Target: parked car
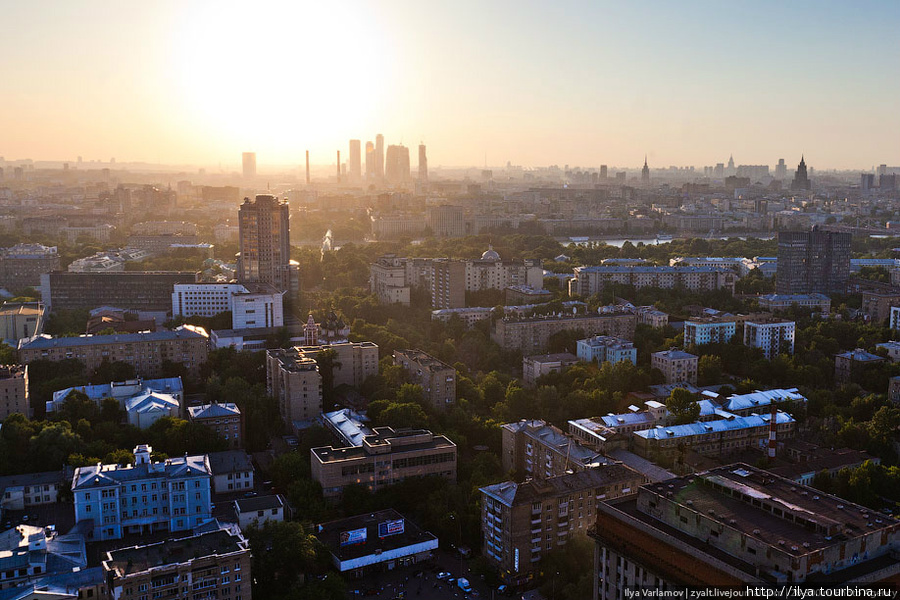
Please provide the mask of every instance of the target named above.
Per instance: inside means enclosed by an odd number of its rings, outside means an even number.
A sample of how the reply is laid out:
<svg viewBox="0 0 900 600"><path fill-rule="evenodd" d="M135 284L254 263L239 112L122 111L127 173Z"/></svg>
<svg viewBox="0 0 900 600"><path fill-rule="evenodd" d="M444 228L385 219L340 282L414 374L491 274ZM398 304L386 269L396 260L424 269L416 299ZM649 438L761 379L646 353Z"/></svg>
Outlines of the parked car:
<svg viewBox="0 0 900 600"><path fill-rule="evenodd" d="M443 580L445 580L451 577L451 574L448 572L439 572L436 577L438 581Z"/></svg>
<svg viewBox="0 0 900 600"><path fill-rule="evenodd" d="M467 578L459 578L457 581L457 585L459 589L466 593L472 593L472 588Z"/></svg>

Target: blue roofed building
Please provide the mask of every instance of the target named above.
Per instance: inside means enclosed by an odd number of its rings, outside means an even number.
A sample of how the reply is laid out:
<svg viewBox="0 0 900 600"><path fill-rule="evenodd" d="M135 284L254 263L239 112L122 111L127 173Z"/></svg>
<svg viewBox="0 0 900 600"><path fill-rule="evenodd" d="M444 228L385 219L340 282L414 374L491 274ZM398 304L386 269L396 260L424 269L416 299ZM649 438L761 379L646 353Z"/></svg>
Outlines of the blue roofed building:
<svg viewBox="0 0 900 600"><path fill-rule="evenodd" d="M76 469L72 482L76 524L89 521L88 539L92 541L119 539L128 534L187 531L211 517L211 484L212 472L206 455L184 456L155 462L151 460L152 448L146 444L135 447L135 464L124 466L116 464L100 464Z"/></svg>
<svg viewBox="0 0 900 600"><path fill-rule="evenodd" d="M687 451L691 450L701 455L720 457L754 447L766 447L769 437L771 414L744 416L681 425L661 426L633 433L634 453L654 461L663 458L674 458ZM776 414L776 435L779 440L792 438L796 429L796 420L790 415L779 410Z"/></svg>

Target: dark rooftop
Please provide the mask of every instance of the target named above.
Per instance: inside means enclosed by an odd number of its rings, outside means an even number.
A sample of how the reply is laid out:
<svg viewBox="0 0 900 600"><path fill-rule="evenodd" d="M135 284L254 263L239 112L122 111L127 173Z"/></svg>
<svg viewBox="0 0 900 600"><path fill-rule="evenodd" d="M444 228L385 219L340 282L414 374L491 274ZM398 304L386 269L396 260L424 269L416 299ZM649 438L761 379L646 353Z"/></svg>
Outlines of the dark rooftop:
<svg viewBox="0 0 900 600"><path fill-rule="evenodd" d="M107 559L103 561L109 570L115 570L120 577L166 565L186 562L206 556L231 554L245 550L242 539L224 530L217 531L178 539L174 539L144 546L136 546L107 552Z"/></svg>
<svg viewBox="0 0 900 600"><path fill-rule="evenodd" d="M364 556L380 553L436 539L432 533L423 530L395 510L388 509L351 517L317 525L315 535L337 559L343 562ZM378 538L378 524L389 521L395 521L404 519L404 532L382 538ZM366 528L366 542L352 545L340 546L340 533Z"/></svg>
<svg viewBox="0 0 900 600"><path fill-rule="evenodd" d="M897 520L864 507L791 481L775 474L740 463L716 468L699 474L681 477L642 486L639 492L677 498L677 503L723 525L743 532L795 556L806 554L839 543L843 540L869 534L875 530L900 526Z"/></svg>

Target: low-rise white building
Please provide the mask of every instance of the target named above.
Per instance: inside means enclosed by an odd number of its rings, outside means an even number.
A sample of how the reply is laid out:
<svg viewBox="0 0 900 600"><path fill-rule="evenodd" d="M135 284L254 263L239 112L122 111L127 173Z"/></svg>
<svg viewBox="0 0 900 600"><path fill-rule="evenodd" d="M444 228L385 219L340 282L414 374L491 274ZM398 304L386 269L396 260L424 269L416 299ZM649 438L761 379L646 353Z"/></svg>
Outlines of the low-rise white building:
<svg viewBox="0 0 900 600"><path fill-rule="evenodd" d="M523 384L527 387L533 387L536 383L537 379L544 375L559 371L578 362L578 357L569 353L558 353L554 354L550 354L530 356L523 358Z"/></svg>
<svg viewBox="0 0 900 600"><path fill-rule="evenodd" d="M207 457L213 481L213 489L216 494L227 494L242 491L246 492L254 489L254 470L250 455L242 449L209 453Z"/></svg>
<svg viewBox="0 0 900 600"><path fill-rule="evenodd" d="M110 398L118 400L121 410L127 410L127 404L129 400L149 392L154 392L170 396L176 400L179 404L183 402L183 384L180 377L146 380L138 379L94 385L76 386L54 392L51 401L46 402L46 413L52 413L60 410L70 393L76 391L84 394L100 407L104 399Z"/></svg>
<svg viewBox="0 0 900 600"><path fill-rule="evenodd" d="M268 521L281 522L285 520L285 501L280 495L268 495L249 498L242 498L234 501L233 505L235 514L239 527L243 531L252 526L260 527Z"/></svg>
<svg viewBox="0 0 900 600"><path fill-rule="evenodd" d="M224 312L232 311L232 329L241 329L284 326L283 303L283 293L273 287L263 284L211 283L195 283L193 284L175 284L172 295L172 316L192 317L190 316L211 317Z"/></svg>
<svg viewBox="0 0 900 600"><path fill-rule="evenodd" d="M128 423L141 429L147 429L162 417L181 417L181 403L172 395L150 390L146 390L139 394L128 399L125 406Z"/></svg>

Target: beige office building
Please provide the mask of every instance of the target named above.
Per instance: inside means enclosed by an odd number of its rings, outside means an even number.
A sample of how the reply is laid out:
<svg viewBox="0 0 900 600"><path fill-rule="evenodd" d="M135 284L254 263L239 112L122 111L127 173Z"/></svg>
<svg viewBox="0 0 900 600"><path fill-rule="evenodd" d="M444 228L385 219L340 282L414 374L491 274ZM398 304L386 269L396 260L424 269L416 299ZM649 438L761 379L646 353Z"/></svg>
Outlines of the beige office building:
<svg viewBox="0 0 900 600"><path fill-rule="evenodd" d="M346 485L361 484L373 491L411 477L438 475L455 483L457 471L457 446L445 436L434 434L427 430L394 430L388 426L374 429L374 434L365 437L361 446L334 448L330 446L311 449L312 478L320 483L326 498L338 498Z"/></svg>

